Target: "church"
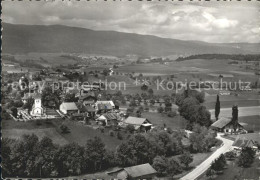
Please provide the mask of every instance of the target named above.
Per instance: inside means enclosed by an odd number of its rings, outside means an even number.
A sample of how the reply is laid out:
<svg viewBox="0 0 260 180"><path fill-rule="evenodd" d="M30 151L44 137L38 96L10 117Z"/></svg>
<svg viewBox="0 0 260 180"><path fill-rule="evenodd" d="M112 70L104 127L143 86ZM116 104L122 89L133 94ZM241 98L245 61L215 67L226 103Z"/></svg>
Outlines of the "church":
<svg viewBox="0 0 260 180"><path fill-rule="evenodd" d="M42 95L39 94L35 95L34 100L34 104L33 104L31 112L30 111L31 116L39 117L44 115L44 108L42 107L41 96Z"/></svg>

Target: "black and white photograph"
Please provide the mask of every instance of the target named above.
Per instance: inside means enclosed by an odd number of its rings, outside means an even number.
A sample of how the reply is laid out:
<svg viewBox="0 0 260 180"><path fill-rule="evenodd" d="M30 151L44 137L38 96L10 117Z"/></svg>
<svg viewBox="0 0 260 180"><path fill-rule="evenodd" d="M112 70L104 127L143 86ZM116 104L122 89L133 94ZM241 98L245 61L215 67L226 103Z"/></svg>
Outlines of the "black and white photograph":
<svg viewBox="0 0 260 180"><path fill-rule="evenodd" d="M41 0L2 0L1 5L1 166L1 178L6 179L140 179L181 180L260 180L260 1L254 0L231 1L183 0Z"/></svg>

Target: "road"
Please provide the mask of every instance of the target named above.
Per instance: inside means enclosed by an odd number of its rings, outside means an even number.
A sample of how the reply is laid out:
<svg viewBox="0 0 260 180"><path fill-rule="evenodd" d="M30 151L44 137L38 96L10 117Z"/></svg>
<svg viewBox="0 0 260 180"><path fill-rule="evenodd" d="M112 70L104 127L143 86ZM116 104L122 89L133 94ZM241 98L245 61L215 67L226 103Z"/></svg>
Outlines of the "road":
<svg viewBox="0 0 260 180"><path fill-rule="evenodd" d="M238 116L240 117L245 116L249 116L260 115L260 106L253 106L249 107L238 107L239 113L238 111ZM219 117L232 117L232 108L222 108L220 109L220 113ZM209 110L211 114L211 116L214 120L215 116L215 111L216 110L213 109Z"/></svg>
<svg viewBox="0 0 260 180"><path fill-rule="evenodd" d="M223 138L219 135L223 135L219 133L217 136L217 138L223 141L223 145L218 149L209 157L199 165L192 171L188 174L181 178L181 180L195 180L197 178L207 170L210 166L212 162L216 159L222 154L226 153L226 152L230 151L233 143L233 141Z"/></svg>

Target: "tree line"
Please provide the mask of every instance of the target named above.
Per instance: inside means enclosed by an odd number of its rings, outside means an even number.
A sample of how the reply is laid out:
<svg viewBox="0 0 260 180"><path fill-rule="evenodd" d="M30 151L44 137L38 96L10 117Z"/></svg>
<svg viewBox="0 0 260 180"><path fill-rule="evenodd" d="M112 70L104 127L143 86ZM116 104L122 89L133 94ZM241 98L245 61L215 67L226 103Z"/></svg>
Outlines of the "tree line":
<svg viewBox="0 0 260 180"><path fill-rule="evenodd" d="M198 130L190 138L191 145L185 145L181 142L185 135L183 131L166 131L160 128L154 128L151 132L134 134L127 139L122 143L113 151L107 149L102 141L99 137L95 137L86 141L86 146L81 146L75 143L71 143L64 145L60 145L54 144L50 138L44 136L40 141L36 135L24 135L20 140L6 139L2 139L2 167L3 177L29 177L33 178L56 177L65 177L79 175L85 173L91 173L117 166L123 167L147 163L152 164L157 171L162 175L169 174L178 174L187 168L192 161L192 157L188 152L204 152L216 144L215 136L210 136L210 131L198 126L193 128ZM160 163L166 159L165 164L168 164L166 169L162 168ZM200 146L206 146L199 150Z"/></svg>
<svg viewBox="0 0 260 180"><path fill-rule="evenodd" d="M180 57L175 60L178 61L189 60L194 59L228 59L242 61L260 61L260 54L245 54L247 55L239 54L199 54L197 55L193 55L185 57Z"/></svg>

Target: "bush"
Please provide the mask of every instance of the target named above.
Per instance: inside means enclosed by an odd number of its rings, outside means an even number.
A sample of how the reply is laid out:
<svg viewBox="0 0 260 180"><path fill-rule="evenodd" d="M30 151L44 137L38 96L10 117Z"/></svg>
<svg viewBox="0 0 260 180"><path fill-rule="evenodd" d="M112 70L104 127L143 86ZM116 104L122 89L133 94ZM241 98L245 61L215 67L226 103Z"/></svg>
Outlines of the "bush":
<svg viewBox="0 0 260 180"><path fill-rule="evenodd" d="M60 127L62 133L70 133L70 128L69 130L68 126L64 125L63 123Z"/></svg>
<svg viewBox="0 0 260 180"><path fill-rule="evenodd" d="M36 120L36 125L38 126L42 125L42 122L40 120Z"/></svg>
<svg viewBox="0 0 260 180"><path fill-rule="evenodd" d="M158 107L157 110L158 113L162 113L163 112L163 108L162 107Z"/></svg>
<svg viewBox="0 0 260 180"><path fill-rule="evenodd" d="M129 125L126 126L126 130L130 133L132 133L130 134L134 133L135 129L134 126L129 124Z"/></svg>
<svg viewBox="0 0 260 180"><path fill-rule="evenodd" d="M171 111L170 112L169 111L167 115L169 116L167 117L175 117L177 115L176 111Z"/></svg>
<svg viewBox="0 0 260 180"><path fill-rule="evenodd" d="M227 159L232 160L236 158L236 153L232 151L228 152L224 154Z"/></svg>
<svg viewBox="0 0 260 180"><path fill-rule="evenodd" d="M113 137L114 137L114 133L115 134L113 130L110 130L109 133L110 136Z"/></svg>
<svg viewBox="0 0 260 180"><path fill-rule="evenodd" d="M123 137L121 133L119 132L117 133L117 137L119 140L123 140Z"/></svg>
<svg viewBox="0 0 260 180"><path fill-rule="evenodd" d="M104 134L105 129L102 125L100 128L99 126L99 128L102 134L103 132Z"/></svg>

